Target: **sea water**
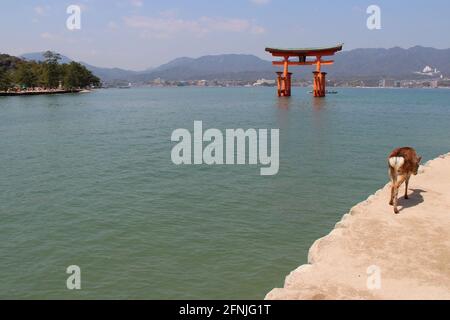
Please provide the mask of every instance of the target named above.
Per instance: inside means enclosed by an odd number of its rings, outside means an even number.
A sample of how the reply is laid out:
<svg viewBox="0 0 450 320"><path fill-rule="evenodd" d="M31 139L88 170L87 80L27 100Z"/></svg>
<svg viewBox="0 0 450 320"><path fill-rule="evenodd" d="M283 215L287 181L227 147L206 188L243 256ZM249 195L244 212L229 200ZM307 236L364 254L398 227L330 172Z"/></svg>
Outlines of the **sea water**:
<svg viewBox="0 0 450 320"><path fill-rule="evenodd" d="M100 90L89 94L27 97L0 97L0 298L43 299L61 298L66 299L262 299L273 287L281 287L287 274L307 261L308 249L316 239L326 235L352 206L365 199L388 182L386 158L392 149L399 146L413 146L427 160L450 151L450 90L338 89L339 94L313 100L306 89L294 88L292 98L277 99L274 88L142 88L127 90ZM202 121L205 127L222 130L240 128L280 129L280 169L276 176L260 176L258 166L175 166L171 160L171 133L178 128L193 128L194 121ZM74 265L81 268L81 290L67 290L67 268Z"/></svg>

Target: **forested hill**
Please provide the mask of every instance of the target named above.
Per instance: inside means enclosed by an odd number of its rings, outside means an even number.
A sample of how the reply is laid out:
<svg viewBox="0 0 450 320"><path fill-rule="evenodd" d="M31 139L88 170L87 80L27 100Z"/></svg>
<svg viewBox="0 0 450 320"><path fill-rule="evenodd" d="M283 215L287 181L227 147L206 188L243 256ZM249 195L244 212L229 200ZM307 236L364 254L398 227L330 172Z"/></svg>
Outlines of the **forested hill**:
<svg viewBox="0 0 450 320"><path fill-rule="evenodd" d="M79 63L75 62L65 63L60 63L62 58L59 54L48 51L44 55L44 61L30 61L4 54L0 54L0 91L15 91L28 90L37 88L46 89L64 88L69 90L74 89L80 89L100 85L100 79L85 67Z"/></svg>

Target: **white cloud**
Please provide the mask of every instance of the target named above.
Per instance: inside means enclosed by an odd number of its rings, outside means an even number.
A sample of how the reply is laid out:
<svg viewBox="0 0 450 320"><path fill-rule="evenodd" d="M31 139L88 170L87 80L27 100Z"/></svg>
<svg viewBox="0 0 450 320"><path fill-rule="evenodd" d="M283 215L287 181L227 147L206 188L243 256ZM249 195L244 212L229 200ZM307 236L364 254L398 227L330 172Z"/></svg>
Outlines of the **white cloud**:
<svg viewBox="0 0 450 320"><path fill-rule="evenodd" d="M161 15L157 17L135 16L124 17L125 25L129 27L143 30L146 36L149 36L157 38L168 38L179 33L190 33L198 36L202 36L214 32L224 32L241 33L260 34L264 33L265 29L254 21L250 20L234 18L208 17L203 17L193 20L188 20L171 16Z"/></svg>

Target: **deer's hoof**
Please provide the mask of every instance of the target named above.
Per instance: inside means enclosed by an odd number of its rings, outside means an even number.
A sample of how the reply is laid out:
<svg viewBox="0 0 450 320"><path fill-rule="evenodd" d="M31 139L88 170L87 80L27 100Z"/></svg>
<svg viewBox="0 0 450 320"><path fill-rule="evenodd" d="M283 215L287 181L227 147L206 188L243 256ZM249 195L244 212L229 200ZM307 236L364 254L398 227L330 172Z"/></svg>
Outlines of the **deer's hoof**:
<svg viewBox="0 0 450 320"><path fill-rule="evenodd" d="M395 205L394 204L393 201L390 201L389 204L391 206Z"/></svg>
<svg viewBox="0 0 450 320"><path fill-rule="evenodd" d="M397 209L394 210L395 214L399 214L401 212Z"/></svg>

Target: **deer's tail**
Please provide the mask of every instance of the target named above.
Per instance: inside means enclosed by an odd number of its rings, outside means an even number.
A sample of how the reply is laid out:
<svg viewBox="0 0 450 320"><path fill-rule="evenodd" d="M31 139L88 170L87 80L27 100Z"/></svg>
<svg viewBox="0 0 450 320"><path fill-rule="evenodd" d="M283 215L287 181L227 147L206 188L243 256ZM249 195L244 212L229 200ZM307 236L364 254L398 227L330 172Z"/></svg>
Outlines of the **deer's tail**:
<svg viewBox="0 0 450 320"><path fill-rule="evenodd" d="M402 157L391 157L389 160L389 168L391 179L393 180L394 184L397 180L398 171L402 168L405 163L405 159Z"/></svg>
<svg viewBox="0 0 450 320"><path fill-rule="evenodd" d="M402 168L405 162L405 159L402 157L391 157L389 160L389 164L391 168L397 171L401 168Z"/></svg>

